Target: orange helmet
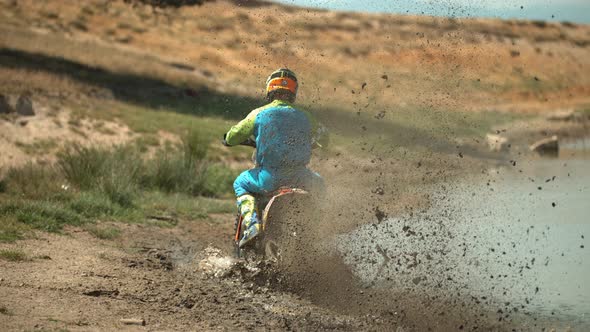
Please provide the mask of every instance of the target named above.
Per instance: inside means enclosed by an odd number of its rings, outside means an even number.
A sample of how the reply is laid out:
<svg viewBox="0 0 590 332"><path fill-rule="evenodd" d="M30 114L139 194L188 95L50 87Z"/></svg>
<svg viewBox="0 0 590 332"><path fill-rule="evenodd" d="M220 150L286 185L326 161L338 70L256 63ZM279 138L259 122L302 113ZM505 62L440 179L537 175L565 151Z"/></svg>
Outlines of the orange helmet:
<svg viewBox="0 0 590 332"><path fill-rule="evenodd" d="M266 88L267 98L269 98L275 91L280 90L286 90L292 93L294 98L297 94L298 86L297 78L294 72L290 70L285 68L281 68L273 72L268 78L266 84Z"/></svg>

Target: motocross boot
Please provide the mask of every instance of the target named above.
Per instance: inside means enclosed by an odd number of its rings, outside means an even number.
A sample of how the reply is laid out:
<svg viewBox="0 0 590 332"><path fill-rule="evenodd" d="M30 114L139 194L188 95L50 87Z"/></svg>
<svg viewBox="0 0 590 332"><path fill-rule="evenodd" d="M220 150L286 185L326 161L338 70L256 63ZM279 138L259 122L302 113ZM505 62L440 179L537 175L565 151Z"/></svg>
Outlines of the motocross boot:
<svg viewBox="0 0 590 332"><path fill-rule="evenodd" d="M241 226L243 230L244 229L242 238L240 239L239 246L241 248L243 247L252 240L259 234L260 230L260 221L259 221L256 209L256 204L254 196L246 194L238 197L237 202L239 212L242 218L242 222Z"/></svg>

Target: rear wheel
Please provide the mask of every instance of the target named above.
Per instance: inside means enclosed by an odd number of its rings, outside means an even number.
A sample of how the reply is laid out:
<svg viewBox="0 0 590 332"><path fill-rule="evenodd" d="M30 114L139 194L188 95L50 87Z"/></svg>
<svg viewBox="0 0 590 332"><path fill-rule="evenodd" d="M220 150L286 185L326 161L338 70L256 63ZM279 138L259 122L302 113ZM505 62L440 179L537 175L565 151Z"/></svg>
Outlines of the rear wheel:
<svg viewBox="0 0 590 332"><path fill-rule="evenodd" d="M240 248L234 240L234 245L236 257L248 260L265 260L274 265L278 265L282 268L293 266L297 267L305 257L309 254L307 249L311 243L306 243L307 239L306 232L310 225L309 223L315 222L315 206L310 195L306 194L293 193L276 197L268 207L268 211L264 222L265 224L261 234L244 248ZM240 221L236 218L236 231Z"/></svg>
<svg viewBox="0 0 590 332"><path fill-rule="evenodd" d="M298 261L306 255L305 231L309 222L313 222L311 218L313 209L313 203L308 194L288 194L277 197L269 208L264 229L264 236L261 240L264 250L264 258L276 264L282 269L299 265Z"/></svg>

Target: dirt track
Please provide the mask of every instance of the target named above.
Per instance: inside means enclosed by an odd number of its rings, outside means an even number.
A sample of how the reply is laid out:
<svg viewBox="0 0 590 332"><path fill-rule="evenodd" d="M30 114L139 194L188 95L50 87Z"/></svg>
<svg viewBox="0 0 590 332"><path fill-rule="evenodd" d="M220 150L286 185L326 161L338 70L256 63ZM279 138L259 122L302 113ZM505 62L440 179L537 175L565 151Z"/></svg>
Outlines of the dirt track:
<svg viewBox="0 0 590 332"><path fill-rule="evenodd" d="M359 287L335 257L326 257L316 260L316 271L302 271L300 281L279 286L268 283L264 272L234 263L226 269L222 266L230 261L228 239L231 235L231 215L221 215L210 221L183 222L175 228L163 228L141 225L123 225L123 233L118 241L99 240L82 230L70 227L63 235L39 233L36 239L24 240L12 245L2 245L2 249L19 247L32 259L22 262L0 261L0 306L6 310L0 316L0 324L4 330L229 330L368 330L391 331L454 330L466 328L470 330L510 330L510 324L499 325L485 308L467 308L459 303L440 299L418 298L405 290L396 290L395 294ZM143 319L147 325L124 325L120 319Z"/></svg>
<svg viewBox="0 0 590 332"><path fill-rule="evenodd" d="M0 304L7 309L7 314L0 315L0 325L6 330L20 330L39 329L96 330L145 329L138 326L125 326L119 320L129 318L145 319L148 330L214 330L263 328L292 330L358 330L377 326L369 318L347 317L313 305L297 296L274 291L254 283L237 273L224 277L217 277L203 273L198 264L204 256L203 250L208 244L205 239L215 239L213 246L223 247L231 232L229 224L186 222L177 228L167 229L128 224L121 240L116 243L96 239L80 229L69 229L66 235L39 233L37 239L22 241L16 245L32 257L31 262L0 262ZM232 216L223 216L224 221Z"/></svg>

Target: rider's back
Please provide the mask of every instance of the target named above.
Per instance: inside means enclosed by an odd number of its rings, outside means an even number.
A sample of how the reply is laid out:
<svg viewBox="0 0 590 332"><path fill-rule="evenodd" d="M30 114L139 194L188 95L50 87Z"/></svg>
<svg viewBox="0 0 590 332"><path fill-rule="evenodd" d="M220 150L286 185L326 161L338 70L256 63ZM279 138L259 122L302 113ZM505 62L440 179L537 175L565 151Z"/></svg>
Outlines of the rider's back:
<svg viewBox="0 0 590 332"><path fill-rule="evenodd" d="M254 129L254 135L257 143L256 160L258 165L264 168L273 169L304 167L309 163L311 156L312 129L311 124L306 114L296 109L289 104L284 102L276 101L266 106L257 114Z"/></svg>

